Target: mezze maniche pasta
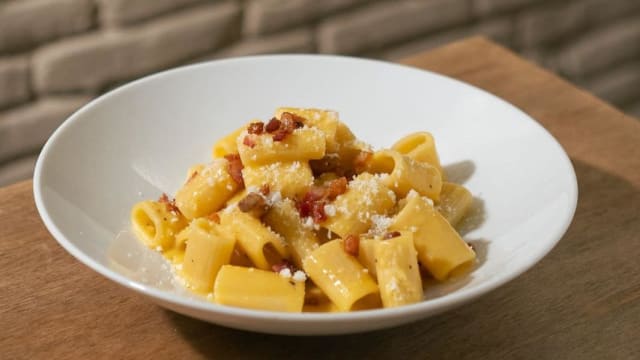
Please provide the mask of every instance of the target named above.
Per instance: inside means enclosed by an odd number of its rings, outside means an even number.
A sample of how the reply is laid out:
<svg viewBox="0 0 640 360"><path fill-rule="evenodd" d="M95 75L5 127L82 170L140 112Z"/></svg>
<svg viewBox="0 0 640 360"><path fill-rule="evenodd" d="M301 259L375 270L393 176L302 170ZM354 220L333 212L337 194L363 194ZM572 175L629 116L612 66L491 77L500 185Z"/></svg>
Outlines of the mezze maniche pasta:
<svg viewBox="0 0 640 360"><path fill-rule="evenodd" d="M189 169L184 183L171 200L164 193L157 201L147 200L135 204L131 212L132 226L137 237L146 245L161 252L173 264L185 286L219 304L256 309L293 312L343 311L400 306L421 301L426 277L441 281L469 271L475 261L475 253L455 229L471 205L472 195L463 186L446 181L432 137L428 132L415 132L400 139L389 149L375 150L355 137L336 112L316 109L279 108L268 122L254 120L218 141L212 148L213 161Z"/></svg>

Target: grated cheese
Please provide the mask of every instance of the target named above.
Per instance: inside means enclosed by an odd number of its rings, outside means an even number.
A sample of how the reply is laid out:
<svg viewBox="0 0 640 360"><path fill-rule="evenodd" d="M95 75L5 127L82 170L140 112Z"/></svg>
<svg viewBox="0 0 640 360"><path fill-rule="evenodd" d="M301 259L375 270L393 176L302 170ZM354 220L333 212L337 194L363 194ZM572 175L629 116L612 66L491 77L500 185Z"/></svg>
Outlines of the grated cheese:
<svg viewBox="0 0 640 360"><path fill-rule="evenodd" d="M372 225L367 234L374 236L381 236L386 233L388 228L393 222L392 218L382 215L375 214L371 217Z"/></svg>
<svg viewBox="0 0 640 360"><path fill-rule="evenodd" d="M300 270L296 270L292 277L295 282L305 282L307 279L307 274Z"/></svg>
<svg viewBox="0 0 640 360"><path fill-rule="evenodd" d="M328 204L324 206L324 211L327 216L335 216L336 214L336 208L335 206L331 204Z"/></svg>
<svg viewBox="0 0 640 360"><path fill-rule="evenodd" d="M278 274L282 277L288 279L292 277L292 275L291 270L287 267L285 267L281 269Z"/></svg>

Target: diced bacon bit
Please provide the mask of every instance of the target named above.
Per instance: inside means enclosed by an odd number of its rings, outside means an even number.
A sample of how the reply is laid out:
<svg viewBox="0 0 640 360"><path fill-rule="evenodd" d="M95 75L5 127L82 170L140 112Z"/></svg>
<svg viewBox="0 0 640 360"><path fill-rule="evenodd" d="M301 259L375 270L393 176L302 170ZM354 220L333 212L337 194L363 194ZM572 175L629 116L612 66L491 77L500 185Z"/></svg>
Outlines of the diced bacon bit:
<svg viewBox="0 0 640 360"><path fill-rule="evenodd" d="M357 257L359 253L359 245L360 239L358 235L356 235L350 234L345 237L343 244L345 252L349 254L350 255L355 256Z"/></svg>
<svg viewBox="0 0 640 360"><path fill-rule="evenodd" d="M353 162L353 167L357 174L361 173L366 170L367 165L373 155L373 153L368 151L361 151L354 157Z"/></svg>
<svg viewBox="0 0 640 360"><path fill-rule="evenodd" d="M280 120L273 118L268 122L264 129L268 133L272 134L273 141L282 141L290 134L296 129L304 126L304 121L305 119L297 115L288 112L284 112L281 116Z"/></svg>
<svg viewBox="0 0 640 360"><path fill-rule="evenodd" d="M269 184L264 184L260 186L259 192L264 196L265 196L269 195L270 191L270 187Z"/></svg>
<svg viewBox="0 0 640 360"><path fill-rule="evenodd" d="M281 122L277 119L274 117L267 123L264 130L269 133L272 133L277 130L281 127Z"/></svg>
<svg viewBox="0 0 640 360"><path fill-rule="evenodd" d="M327 219L327 215L325 212L325 207L329 200L333 200L338 196L346 191L347 187L347 179L343 177L331 181L322 186L311 186L307 191L301 201L297 205L301 217L306 217L311 216L316 224Z"/></svg>
<svg viewBox="0 0 640 360"><path fill-rule="evenodd" d="M242 170L244 167L241 161L239 154L235 153L236 154L231 154L225 155L225 158L228 162L227 167L227 171L234 181L240 186L244 186L244 181L242 175Z"/></svg>
<svg viewBox="0 0 640 360"><path fill-rule="evenodd" d="M160 197L159 197L157 201L160 203L164 203L166 204L170 203L170 201L166 193L162 193Z"/></svg>
<svg viewBox="0 0 640 360"><path fill-rule="evenodd" d="M348 183L346 178L344 177L340 177L340 178L333 180L328 183L328 199L333 200L338 196L346 192Z"/></svg>
<svg viewBox="0 0 640 360"><path fill-rule="evenodd" d="M285 259L283 259L280 263L272 265L271 269L272 269L273 272L279 273L285 268L290 270L292 274L296 271L296 269L294 265Z"/></svg>
<svg viewBox="0 0 640 360"><path fill-rule="evenodd" d="M176 205L175 203L175 199L169 200L168 195L167 197L166 193L162 193L157 202L165 204L170 212L174 212L178 214L180 214L180 210L179 209Z"/></svg>
<svg viewBox="0 0 640 360"><path fill-rule="evenodd" d="M250 123L247 129L247 132L250 134L254 134L259 135L263 133L264 129L264 123L262 122L252 122L254 123Z"/></svg>
<svg viewBox="0 0 640 360"><path fill-rule="evenodd" d="M312 203L311 208L311 215L315 223L318 223L323 221L327 219L327 216L324 210L325 202L323 201L319 201L321 202L316 202Z"/></svg>
<svg viewBox="0 0 640 360"><path fill-rule="evenodd" d="M220 224L220 218L218 214L214 212L214 213L211 214L207 216L208 219L216 223L216 224Z"/></svg>
<svg viewBox="0 0 640 360"><path fill-rule="evenodd" d="M383 237L384 241L385 240L401 236L401 233L398 231L394 231L390 232L387 232Z"/></svg>
<svg viewBox="0 0 640 360"><path fill-rule="evenodd" d="M311 160L310 159L309 164L314 176L317 177L324 173L330 172L339 173L345 171L340 171L340 159L336 156L326 156L321 159Z"/></svg>
<svg viewBox="0 0 640 360"><path fill-rule="evenodd" d="M320 200L324 198L328 195L328 188L324 186L310 186L310 187L305 195L304 200L311 201L315 201Z"/></svg>
<svg viewBox="0 0 640 360"><path fill-rule="evenodd" d="M290 123L294 124L296 128L299 128L304 126L304 121L308 120L303 117L293 113L287 112L283 112L280 118L281 121L285 123L289 122Z"/></svg>
<svg viewBox="0 0 640 360"><path fill-rule="evenodd" d="M282 141L286 138L289 133L286 130L280 129L276 131L275 131L272 137L273 139L273 141Z"/></svg>
<svg viewBox="0 0 640 360"><path fill-rule="evenodd" d="M469 248L473 251L475 252L475 249L472 243L468 242L466 243Z"/></svg>
<svg viewBox="0 0 640 360"><path fill-rule="evenodd" d="M238 208L243 212L249 212L255 210L260 214L264 212L269 208L264 197L260 194L253 192L251 192L241 200L238 203Z"/></svg>
<svg viewBox="0 0 640 360"><path fill-rule="evenodd" d="M256 144L254 140L248 135L246 135L243 139L243 143L246 147L247 146L251 148L254 148Z"/></svg>

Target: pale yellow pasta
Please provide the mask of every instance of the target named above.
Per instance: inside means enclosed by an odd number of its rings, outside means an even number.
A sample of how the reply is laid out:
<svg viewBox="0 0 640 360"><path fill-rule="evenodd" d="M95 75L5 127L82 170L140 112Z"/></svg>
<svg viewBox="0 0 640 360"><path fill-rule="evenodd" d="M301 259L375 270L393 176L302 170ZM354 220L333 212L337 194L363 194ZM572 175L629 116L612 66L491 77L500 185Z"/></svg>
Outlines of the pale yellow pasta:
<svg viewBox="0 0 640 360"><path fill-rule="evenodd" d="M325 157L331 158L332 161L337 161L341 169L348 171L352 171L355 173L360 173L363 169L354 169L354 161L361 152L372 152L371 146L356 138L347 125L340 121L338 121L335 138L335 145L330 148L328 147Z"/></svg>
<svg viewBox="0 0 640 360"><path fill-rule="evenodd" d="M175 236L175 240L174 247L175 249L179 249L183 251L186 249L187 235L186 228L187 230L188 226L184 228Z"/></svg>
<svg viewBox="0 0 640 360"><path fill-rule="evenodd" d="M292 198L305 192L310 185L313 184L314 178L308 163L305 161L294 161L290 162L275 162L268 165L256 166L247 166L242 170L245 186L249 189L253 188L258 189L263 185L268 184L271 192L279 192L282 197Z"/></svg>
<svg viewBox="0 0 640 360"><path fill-rule="evenodd" d="M355 140L357 140L356 137L348 126L343 122L338 120L336 127L336 132L335 136L337 145L341 147Z"/></svg>
<svg viewBox="0 0 640 360"><path fill-rule="evenodd" d="M437 168L440 174L444 175L436 148L435 141L432 135L427 132L415 132L404 137L397 141L392 147L392 149L397 151L402 154L406 155L418 161L427 163Z"/></svg>
<svg viewBox="0 0 640 360"><path fill-rule="evenodd" d="M377 296L378 288L375 282L362 265L358 262L356 258L347 254L343 249L342 240L337 239L327 242L312 252L303 262L303 269L313 281L331 300L337 307L340 311L347 311L351 310L355 303L368 296Z"/></svg>
<svg viewBox="0 0 640 360"><path fill-rule="evenodd" d="M179 212L171 210L166 204L155 201L142 201L134 205L131 212L131 219L133 230L136 236L147 246L154 249L159 248L166 251L174 246L176 236L187 224L187 220Z"/></svg>
<svg viewBox="0 0 640 360"><path fill-rule="evenodd" d="M429 164L416 161L409 157L405 156L394 150L382 150L374 153L367 169L371 172L381 174L389 174L382 177L382 183L392 189L400 197L404 197L409 191L414 190L423 195L435 200L439 198L442 185L441 175L437 169Z"/></svg>
<svg viewBox="0 0 640 360"><path fill-rule="evenodd" d="M238 153L238 149L236 141L239 135L244 131L245 131L247 126L246 125L237 129L231 133L219 140L214 145L212 149L212 158L221 158L226 155L231 154Z"/></svg>
<svg viewBox="0 0 640 360"><path fill-rule="evenodd" d="M375 253L375 249L376 243L380 241L379 239L369 238L361 238L359 244L358 260L368 271L371 276L375 279L377 279L376 266Z"/></svg>
<svg viewBox="0 0 640 360"><path fill-rule="evenodd" d="M281 141L274 141L272 135L268 133L259 134L249 134L245 130L237 137L237 145L239 154L243 164L247 166L267 165L274 162L303 161L322 158L325 154L326 144L324 133L317 128L309 127L305 127L294 130ZM245 144L245 139L248 139L250 145Z"/></svg>
<svg viewBox="0 0 640 360"><path fill-rule="evenodd" d="M337 141L336 132L338 124L338 114L336 111L316 109L310 109L286 107L281 107L276 110L275 115L276 118L281 119L283 112L288 112L305 118L305 124L320 129L324 134L326 142L326 148L327 152L335 152L339 143Z"/></svg>
<svg viewBox="0 0 640 360"><path fill-rule="evenodd" d="M205 165L203 164L197 164L192 166L188 169L186 179L185 177L185 182L189 181L190 178L196 174L201 171L205 168Z"/></svg>
<svg viewBox="0 0 640 360"><path fill-rule="evenodd" d="M275 233L258 219L248 214L241 211L236 207L228 211L224 211L220 214L221 222L228 229L232 229L234 235L239 245L243 251L257 268L269 270L273 265L290 256L288 247L280 235Z"/></svg>
<svg viewBox="0 0 640 360"><path fill-rule="evenodd" d="M216 275L222 266L229 263L235 244L235 239L219 229L217 225L211 221L204 218L198 218L191 222L189 226L181 233L185 237L186 245L182 273L189 287L195 291L203 293L211 292Z"/></svg>
<svg viewBox="0 0 640 360"><path fill-rule="evenodd" d="M304 225L297 209L291 199L286 199L273 205L265 215L263 220L276 232L282 236L290 247L293 262L297 267L302 268L302 261L316 249L319 245L319 240L312 229Z"/></svg>
<svg viewBox="0 0 640 360"><path fill-rule="evenodd" d="M375 243L375 260L377 279L380 291L380 296L384 307L395 307L419 302L423 297L422 281L420 275L417 259L417 254L414 246L413 235L410 231L403 231L400 236L385 240L380 240Z"/></svg>
<svg viewBox="0 0 640 360"><path fill-rule="evenodd" d="M290 312L301 312L304 304L305 290L304 282L296 282L281 276L277 273L251 268L225 265L220 270L214 284L214 301L219 304L253 309Z"/></svg>
<svg viewBox="0 0 640 360"><path fill-rule="evenodd" d="M473 202L473 198L471 194L464 186L449 182L445 182L443 185L439 201L437 208L438 210L452 226L456 226L468 212Z"/></svg>
<svg viewBox="0 0 640 360"><path fill-rule="evenodd" d="M394 207L396 198L393 192L383 184L379 178L367 173L363 173L354 178L349 184L347 191L343 194L338 196L330 207L335 214L329 216L323 226L343 238L351 234L360 234L366 232L371 225L373 216L386 214Z"/></svg>
<svg viewBox="0 0 640 360"><path fill-rule="evenodd" d="M175 265L175 270L187 288L218 304L270 311L304 312L340 312L401 306L421 301L423 297L421 266L440 282L473 268L475 253L453 228L465 217L473 201L471 193L461 185L445 182L433 137L427 132L412 133L398 140L392 148L376 151L356 137L334 110L282 107L276 109L274 118L266 121L252 120L216 142L212 149L213 162L206 165L198 164L189 168L185 182L171 201L164 193L158 201L141 201L132 207L131 220L135 234L144 244L158 251Z"/></svg>
<svg viewBox="0 0 640 360"><path fill-rule="evenodd" d="M438 280L442 281L455 274L464 270L472 265L475 259L475 253L465 242L447 221L433 206L432 202L427 198L416 195L408 198L405 205L393 219L389 231L410 231L414 233L414 244L418 254L418 258L423 266Z"/></svg>
<svg viewBox="0 0 640 360"><path fill-rule="evenodd" d="M223 159L216 159L193 176L177 191L175 199L178 207L187 219L192 219L208 215L220 209L239 189L239 185L232 179L227 170L227 160Z"/></svg>

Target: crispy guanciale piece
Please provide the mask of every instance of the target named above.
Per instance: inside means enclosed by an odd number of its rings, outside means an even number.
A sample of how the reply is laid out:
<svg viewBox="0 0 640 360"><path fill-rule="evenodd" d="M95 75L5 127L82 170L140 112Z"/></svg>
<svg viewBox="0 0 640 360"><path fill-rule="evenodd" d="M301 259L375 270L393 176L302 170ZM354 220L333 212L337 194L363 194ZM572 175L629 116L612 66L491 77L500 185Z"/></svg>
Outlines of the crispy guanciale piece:
<svg viewBox="0 0 640 360"><path fill-rule="evenodd" d="M251 192L241 200L238 203L238 208L243 212L247 212L256 211L259 216L268 210L268 205L264 197L260 194L253 192Z"/></svg>
<svg viewBox="0 0 640 360"><path fill-rule="evenodd" d="M249 136L248 135L243 138L243 145L245 145L251 148L254 148L256 144L254 140Z"/></svg>
<svg viewBox="0 0 640 360"><path fill-rule="evenodd" d="M263 133L264 127L264 123L262 122L252 122L254 123L250 123L247 129L247 132L250 134L254 134L259 135Z"/></svg>
<svg viewBox="0 0 640 360"><path fill-rule="evenodd" d="M322 158L322 159L312 160L308 161L314 176L317 177L324 173L332 172L337 174L343 172L340 168L340 159L336 156L329 155Z"/></svg>
<svg viewBox="0 0 640 360"><path fill-rule="evenodd" d="M168 210L180 214L180 210L179 209L176 205L175 203L175 199L169 200L168 195L167 197L166 193L162 193L158 200L159 203L162 203L166 205Z"/></svg>
<svg viewBox="0 0 640 360"><path fill-rule="evenodd" d="M265 131L268 133L272 133L279 129L281 126L281 122L277 119L274 117L267 123L265 127Z"/></svg>
<svg viewBox="0 0 640 360"><path fill-rule="evenodd" d="M305 119L297 115L286 112L282 114L280 121L279 119L273 118L267 123L264 129L267 133L271 133L274 141L282 141L290 134L296 129L304 126L304 121Z"/></svg>
<svg viewBox="0 0 640 360"><path fill-rule="evenodd" d="M354 234L350 234L345 237L344 242L344 251L350 255L355 256L357 257L359 253L359 246L360 240L359 236Z"/></svg>
<svg viewBox="0 0 640 360"><path fill-rule="evenodd" d="M305 194L301 201L297 205L301 217L311 216L315 223L319 223L327 219L327 215L325 212L325 205L334 200L338 196L346 192L347 186L347 182L346 178L342 177L331 181L321 186L311 186Z"/></svg>
<svg viewBox="0 0 640 360"><path fill-rule="evenodd" d="M227 171L234 181L240 186L244 186L244 181L242 175L242 170L244 167L240 158L239 154L231 154L225 155L225 159L228 160Z"/></svg>

